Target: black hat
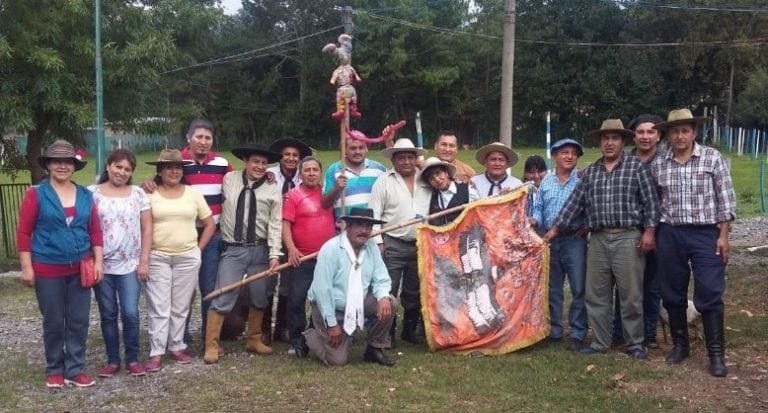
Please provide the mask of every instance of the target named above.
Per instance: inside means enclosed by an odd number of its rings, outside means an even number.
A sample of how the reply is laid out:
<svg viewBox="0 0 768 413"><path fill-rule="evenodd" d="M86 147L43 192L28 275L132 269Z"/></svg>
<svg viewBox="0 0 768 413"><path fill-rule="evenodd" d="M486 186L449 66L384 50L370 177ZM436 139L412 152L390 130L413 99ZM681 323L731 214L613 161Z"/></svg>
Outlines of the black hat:
<svg viewBox="0 0 768 413"><path fill-rule="evenodd" d="M269 146L269 150L276 153L281 154L283 149L287 147L294 147L299 151L300 159L313 155L312 149L307 145L301 141L295 138L287 137L275 141Z"/></svg>
<svg viewBox="0 0 768 413"><path fill-rule="evenodd" d="M267 158L267 162L270 163L278 162L282 157L280 153L272 151L265 145L257 143L246 143L244 146L232 149L232 154L238 158L244 161L253 154L261 155Z"/></svg>
<svg viewBox="0 0 768 413"><path fill-rule="evenodd" d="M373 224L384 224L387 222L375 219L374 218L373 210L368 208L352 207L350 210L348 215L345 215L340 218L341 219L348 222L351 221L360 221Z"/></svg>

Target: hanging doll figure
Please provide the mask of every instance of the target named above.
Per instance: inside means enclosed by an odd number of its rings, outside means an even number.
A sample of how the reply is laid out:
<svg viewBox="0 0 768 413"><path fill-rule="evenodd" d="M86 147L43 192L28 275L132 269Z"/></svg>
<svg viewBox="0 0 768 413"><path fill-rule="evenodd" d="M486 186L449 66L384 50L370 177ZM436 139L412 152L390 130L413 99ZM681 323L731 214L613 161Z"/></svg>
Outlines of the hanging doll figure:
<svg viewBox="0 0 768 413"><path fill-rule="evenodd" d="M349 34L343 34L338 37L339 45L331 43L324 46L322 50L323 52L335 54L338 61L339 65L334 71L330 80L331 84L337 86L336 101L336 112L331 115L333 119L339 121L343 118L346 104L349 103L349 113L352 118L359 119L361 115L357 108L357 100L356 91L354 85L362 81L351 64L352 38Z"/></svg>

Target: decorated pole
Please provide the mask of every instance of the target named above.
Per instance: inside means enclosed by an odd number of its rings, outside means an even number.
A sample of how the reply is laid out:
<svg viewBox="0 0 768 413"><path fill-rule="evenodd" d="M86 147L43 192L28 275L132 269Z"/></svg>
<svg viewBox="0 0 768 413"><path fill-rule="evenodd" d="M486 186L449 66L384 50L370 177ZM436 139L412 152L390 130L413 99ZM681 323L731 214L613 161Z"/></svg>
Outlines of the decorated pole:
<svg viewBox="0 0 768 413"><path fill-rule="evenodd" d="M421 121L420 112L418 112L417 111L415 124L417 133L417 146L420 150L424 148L424 139L423 137ZM424 160L424 156L420 155L418 160L423 161Z"/></svg>
<svg viewBox="0 0 768 413"><path fill-rule="evenodd" d="M209 300L223 294L241 287L259 279L274 275L283 270L288 268L292 265L286 262L276 267L274 272L267 270L251 275L244 276L242 280L222 287L213 291L202 299ZM479 202L483 200L480 200L446 209L424 217L417 217L402 223L383 228L377 231L372 232L371 237L377 236L401 228L425 222L462 210L475 202ZM317 258L318 252L317 252L300 257L300 262ZM510 192L519 190L526 186L531 187L525 183L510 190Z"/></svg>

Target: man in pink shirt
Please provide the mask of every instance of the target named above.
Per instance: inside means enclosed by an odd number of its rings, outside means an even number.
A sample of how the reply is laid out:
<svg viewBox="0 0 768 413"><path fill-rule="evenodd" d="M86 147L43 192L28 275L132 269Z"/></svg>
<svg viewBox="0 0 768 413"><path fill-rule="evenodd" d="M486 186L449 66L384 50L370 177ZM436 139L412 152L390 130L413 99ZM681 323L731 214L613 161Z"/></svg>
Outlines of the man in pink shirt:
<svg viewBox="0 0 768 413"><path fill-rule="evenodd" d="M318 252L324 243L335 236L335 221L332 207L322 208L322 165L317 158L310 156L305 158L298 164L302 184L286 193L283 203L283 224L282 235L289 262L293 267L287 275L291 280L288 293L288 326L291 343L296 355L303 358L307 353L306 346L301 344L300 337L306 326L306 314L305 307L308 290L312 282L316 259L300 260L305 256Z"/></svg>

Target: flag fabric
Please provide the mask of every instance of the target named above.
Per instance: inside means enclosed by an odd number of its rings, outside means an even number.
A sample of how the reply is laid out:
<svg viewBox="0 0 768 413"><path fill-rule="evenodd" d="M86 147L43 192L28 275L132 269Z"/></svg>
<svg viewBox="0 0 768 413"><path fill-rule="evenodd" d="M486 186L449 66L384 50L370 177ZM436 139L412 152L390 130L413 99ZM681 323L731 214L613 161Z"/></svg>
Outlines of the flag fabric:
<svg viewBox="0 0 768 413"><path fill-rule="evenodd" d="M549 248L530 226L525 212L528 198L527 186L504 196L486 199L470 204L453 223L440 227L422 224L417 227L417 234L422 311L427 339L430 351L444 351L462 355L477 354L495 355L508 353L531 345L545 338L549 332L548 289L549 263Z"/></svg>

